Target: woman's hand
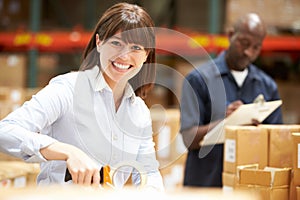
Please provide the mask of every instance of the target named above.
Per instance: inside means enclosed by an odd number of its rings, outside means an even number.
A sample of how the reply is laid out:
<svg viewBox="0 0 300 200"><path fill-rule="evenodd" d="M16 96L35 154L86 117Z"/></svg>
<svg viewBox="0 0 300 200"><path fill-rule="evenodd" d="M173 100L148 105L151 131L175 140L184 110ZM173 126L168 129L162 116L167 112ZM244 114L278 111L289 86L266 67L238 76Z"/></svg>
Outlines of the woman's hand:
<svg viewBox="0 0 300 200"><path fill-rule="evenodd" d="M100 170L94 162L83 152L79 149L75 148L77 149L72 150L66 161L67 163L67 167L72 177L72 179L73 183L77 184L90 185L99 186L100 182Z"/></svg>
<svg viewBox="0 0 300 200"><path fill-rule="evenodd" d="M41 154L48 160L65 160L67 164L67 167L72 177L72 182L76 184L87 185L85 186L92 185L98 187L100 183L100 170L96 163L83 152L83 151L76 147L68 144L59 142L56 142L40 150Z"/></svg>

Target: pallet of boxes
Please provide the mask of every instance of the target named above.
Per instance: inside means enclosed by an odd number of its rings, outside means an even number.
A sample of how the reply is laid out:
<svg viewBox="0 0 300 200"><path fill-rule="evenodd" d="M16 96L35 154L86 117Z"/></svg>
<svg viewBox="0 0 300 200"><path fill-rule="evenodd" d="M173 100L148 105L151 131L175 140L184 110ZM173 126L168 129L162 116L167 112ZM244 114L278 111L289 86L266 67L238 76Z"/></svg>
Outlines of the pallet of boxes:
<svg viewBox="0 0 300 200"><path fill-rule="evenodd" d="M257 126L225 126L224 160L223 175L223 189L246 190L257 193L265 200L296 200L300 199L299 195L297 196L297 192L299 193L299 187L295 187L300 185L299 153L298 146L300 142L300 135L295 133L300 132L300 125L261 125Z"/></svg>

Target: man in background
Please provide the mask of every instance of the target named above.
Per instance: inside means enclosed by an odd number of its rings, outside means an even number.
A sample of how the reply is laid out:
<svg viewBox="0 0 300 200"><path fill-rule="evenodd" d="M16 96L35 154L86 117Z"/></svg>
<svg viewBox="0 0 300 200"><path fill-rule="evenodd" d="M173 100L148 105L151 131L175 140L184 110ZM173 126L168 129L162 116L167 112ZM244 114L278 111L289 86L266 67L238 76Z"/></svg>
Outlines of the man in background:
<svg viewBox="0 0 300 200"><path fill-rule="evenodd" d="M223 150L224 144L220 144L201 146L199 144L205 135L222 120L228 116L242 104L252 103L257 96L262 94L267 102L280 99L276 83L272 78L253 64L260 53L262 44L266 34L266 28L259 16L253 13L249 13L237 20L228 35L230 44L227 50L220 53L217 58L193 70L186 78L183 84L181 102L181 126L180 130L185 144L188 149L188 154L185 167L184 182L184 186L218 187L222 187L223 155ZM279 108L261 123L268 124L278 124L282 123L282 116L281 109ZM202 157L199 153L200 149L208 149L208 154Z"/></svg>

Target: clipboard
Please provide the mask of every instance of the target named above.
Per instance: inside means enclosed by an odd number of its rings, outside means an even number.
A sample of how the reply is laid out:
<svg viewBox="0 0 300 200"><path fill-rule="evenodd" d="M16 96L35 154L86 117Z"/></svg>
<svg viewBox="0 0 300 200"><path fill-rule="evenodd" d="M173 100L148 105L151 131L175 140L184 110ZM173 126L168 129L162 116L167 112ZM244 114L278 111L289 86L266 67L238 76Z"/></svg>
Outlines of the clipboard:
<svg viewBox="0 0 300 200"><path fill-rule="evenodd" d="M243 125L252 124L252 119L255 119L259 121L257 122L261 122L265 119L281 105L282 105L282 100L268 101L267 103L261 93L254 101L253 103L249 104L243 104L230 115L222 121L211 130L204 136L203 140L200 141L199 145L203 146L206 145L211 145L215 144L224 143L225 139L225 126L232 125Z"/></svg>

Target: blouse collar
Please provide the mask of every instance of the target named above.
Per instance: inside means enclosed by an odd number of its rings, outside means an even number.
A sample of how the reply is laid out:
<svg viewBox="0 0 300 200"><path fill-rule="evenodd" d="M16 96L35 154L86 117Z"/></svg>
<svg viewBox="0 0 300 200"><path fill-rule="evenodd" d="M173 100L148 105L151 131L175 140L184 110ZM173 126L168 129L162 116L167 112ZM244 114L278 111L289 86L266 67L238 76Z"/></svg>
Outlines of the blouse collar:
<svg viewBox="0 0 300 200"><path fill-rule="evenodd" d="M97 91L101 92L105 89L106 90L112 91L111 89L105 80L101 71L100 70L100 69L97 65L91 69L86 71L88 78L94 90L94 91L99 92ZM135 96L135 95L134 91L132 87L128 82L125 87L124 97L127 98L131 98L131 100L134 100Z"/></svg>

